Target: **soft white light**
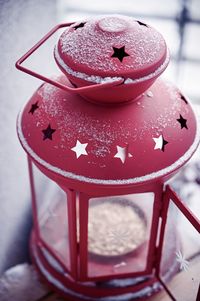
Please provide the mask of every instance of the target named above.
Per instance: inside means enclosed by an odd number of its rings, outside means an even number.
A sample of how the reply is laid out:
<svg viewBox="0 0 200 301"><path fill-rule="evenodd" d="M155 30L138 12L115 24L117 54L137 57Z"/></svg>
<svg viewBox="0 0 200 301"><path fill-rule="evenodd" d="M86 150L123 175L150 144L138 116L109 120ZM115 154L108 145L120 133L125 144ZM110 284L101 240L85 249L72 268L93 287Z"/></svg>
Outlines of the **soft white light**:
<svg viewBox="0 0 200 301"><path fill-rule="evenodd" d="M158 149L162 150L163 144L163 138L161 134L158 138L153 138L154 142L155 142L155 146L154 149Z"/></svg>
<svg viewBox="0 0 200 301"><path fill-rule="evenodd" d="M77 139L76 146L70 149L76 153L76 157L78 158L82 155L88 155L87 150L86 152L86 148L88 144L89 143L83 143L83 144L78 140Z"/></svg>

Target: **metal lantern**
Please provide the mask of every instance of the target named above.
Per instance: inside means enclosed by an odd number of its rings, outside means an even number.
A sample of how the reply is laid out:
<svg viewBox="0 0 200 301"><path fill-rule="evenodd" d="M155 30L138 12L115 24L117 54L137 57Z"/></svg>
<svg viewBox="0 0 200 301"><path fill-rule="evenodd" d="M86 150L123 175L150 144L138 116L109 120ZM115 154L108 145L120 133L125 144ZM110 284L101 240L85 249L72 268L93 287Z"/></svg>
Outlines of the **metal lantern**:
<svg viewBox="0 0 200 301"><path fill-rule="evenodd" d="M169 60L169 53L162 35L150 26L140 21L120 15L102 16L76 23L62 24L55 27L16 63L17 68L45 81L34 94L19 115L17 125L18 136L23 147L28 155L34 222L31 240L31 249L33 261L41 274L51 286L68 300L131 300L151 294L161 288L178 271L177 262L174 255L180 248L181 243L176 228L176 220L172 218L166 227L169 203L173 202L196 229L200 232L200 222L165 182L175 174L190 158L198 146L199 140L196 118L189 102L176 87L157 78L167 67ZM65 28L54 50L55 60L64 74L53 79L45 77L21 65L31 54L59 29Z"/></svg>

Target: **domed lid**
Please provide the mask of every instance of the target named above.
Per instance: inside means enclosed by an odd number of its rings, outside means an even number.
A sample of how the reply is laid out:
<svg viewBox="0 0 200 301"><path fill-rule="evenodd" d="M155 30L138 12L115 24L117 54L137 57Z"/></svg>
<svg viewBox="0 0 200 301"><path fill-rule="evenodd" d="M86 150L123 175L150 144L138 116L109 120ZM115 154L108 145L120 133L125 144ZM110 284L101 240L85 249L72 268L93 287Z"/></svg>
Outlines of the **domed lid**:
<svg viewBox="0 0 200 301"><path fill-rule="evenodd" d="M141 78L154 77L165 69L168 63L169 59L165 42L161 34L147 24L133 19L134 18L118 15L110 15L98 17L78 23L73 24L65 30L61 36L55 49L55 59L61 69L69 78L72 77L94 83L102 83L108 80L114 80L122 77L125 83L130 83Z"/></svg>
<svg viewBox="0 0 200 301"><path fill-rule="evenodd" d="M91 183L108 185L135 184L153 180L164 177L177 169L189 159L197 147L199 140L196 119L190 104L176 88L168 84L164 84L161 80L157 80L137 101L119 105L108 106L104 105L97 105L86 101L77 95L72 95L49 84L45 84L37 90L21 114L18 121L18 132L20 140L27 153L41 166L76 183ZM64 74L59 80L62 84L69 84Z"/></svg>

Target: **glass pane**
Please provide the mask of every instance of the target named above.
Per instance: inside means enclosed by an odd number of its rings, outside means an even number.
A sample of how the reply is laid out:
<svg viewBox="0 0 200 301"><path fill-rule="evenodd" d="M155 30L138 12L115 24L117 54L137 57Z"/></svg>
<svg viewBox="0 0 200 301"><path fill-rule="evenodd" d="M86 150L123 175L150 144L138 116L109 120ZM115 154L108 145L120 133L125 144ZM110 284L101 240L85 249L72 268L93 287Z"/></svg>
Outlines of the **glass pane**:
<svg viewBox="0 0 200 301"><path fill-rule="evenodd" d="M197 295L199 287L199 283L200 279L199 277L200 265L200 235L197 231L185 217L173 202L170 199L170 203L166 227L161 263L162 280L166 283L168 288L177 301L183 301L198 300Z"/></svg>
<svg viewBox="0 0 200 301"><path fill-rule="evenodd" d="M68 219L67 196L65 192L53 181L48 178L44 175L33 165L34 174L35 186L38 221L39 227L40 236L43 241L47 244L55 255L64 265L68 270L70 266L69 246L68 225Z"/></svg>
<svg viewBox="0 0 200 301"><path fill-rule="evenodd" d="M188 164L182 168L175 178L171 181L171 185L179 197L193 213L196 217L200 219L200 207L199 203L200 187L200 159L199 155L200 153L200 149L199 147L196 153Z"/></svg>
<svg viewBox="0 0 200 301"><path fill-rule="evenodd" d="M154 193L144 193L140 194L135 194L120 196L109 197L91 198L89 202L88 235L88 250L89 254L88 269L88 277L94 277L130 273L139 272L144 271L146 267L152 217L152 212L154 197Z"/></svg>

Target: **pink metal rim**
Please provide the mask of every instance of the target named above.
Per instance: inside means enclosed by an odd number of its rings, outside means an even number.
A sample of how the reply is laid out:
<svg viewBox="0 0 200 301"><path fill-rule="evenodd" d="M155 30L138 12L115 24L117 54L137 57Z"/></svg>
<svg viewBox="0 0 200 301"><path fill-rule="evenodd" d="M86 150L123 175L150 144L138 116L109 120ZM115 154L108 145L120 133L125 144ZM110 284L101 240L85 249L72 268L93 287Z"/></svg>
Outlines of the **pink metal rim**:
<svg viewBox="0 0 200 301"><path fill-rule="evenodd" d="M166 68L169 63L170 58L169 51L167 48L167 53L165 61L164 61L160 67L159 67L153 72L142 77L133 79L130 78L118 77L118 81L115 76L114 78L113 76L113 82L119 83L117 84L123 83L126 85L133 85L137 83L137 84L144 81L149 80L153 78L158 77ZM71 75L78 78L79 77L75 74L78 73L72 69L63 61L58 52L57 47L56 47L54 51L55 58L57 62L61 65L65 72L70 76L69 71L70 70L72 74ZM79 73L88 77L90 77L93 75L89 75L84 73L78 72ZM102 81L103 83L104 79L104 78L99 76L101 82ZM89 80L87 81L92 83L92 80L87 79ZM81 88L76 88L79 89Z"/></svg>
<svg viewBox="0 0 200 301"><path fill-rule="evenodd" d="M20 141L23 147L32 159L42 166L48 170L65 178L68 178L72 180L82 181L86 183L96 184L109 185L119 185L138 184L155 180L165 176L177 170L187 162L191 157L197 148L199 144L200 140L200 133L199 126L196 120L197 128L196 135L193 143L183 156L176 161L170 166L161 170L154 172L151 174L146 175L136 178L125 179L117 180L105 180L101 179L89 178L85 176L75 174L68 172L50 164L39 157L31 148L28 144L23 134L22 129L22 124L21 120L23 111L23 108L18 116L17 125L17 130Z"/></svg>

